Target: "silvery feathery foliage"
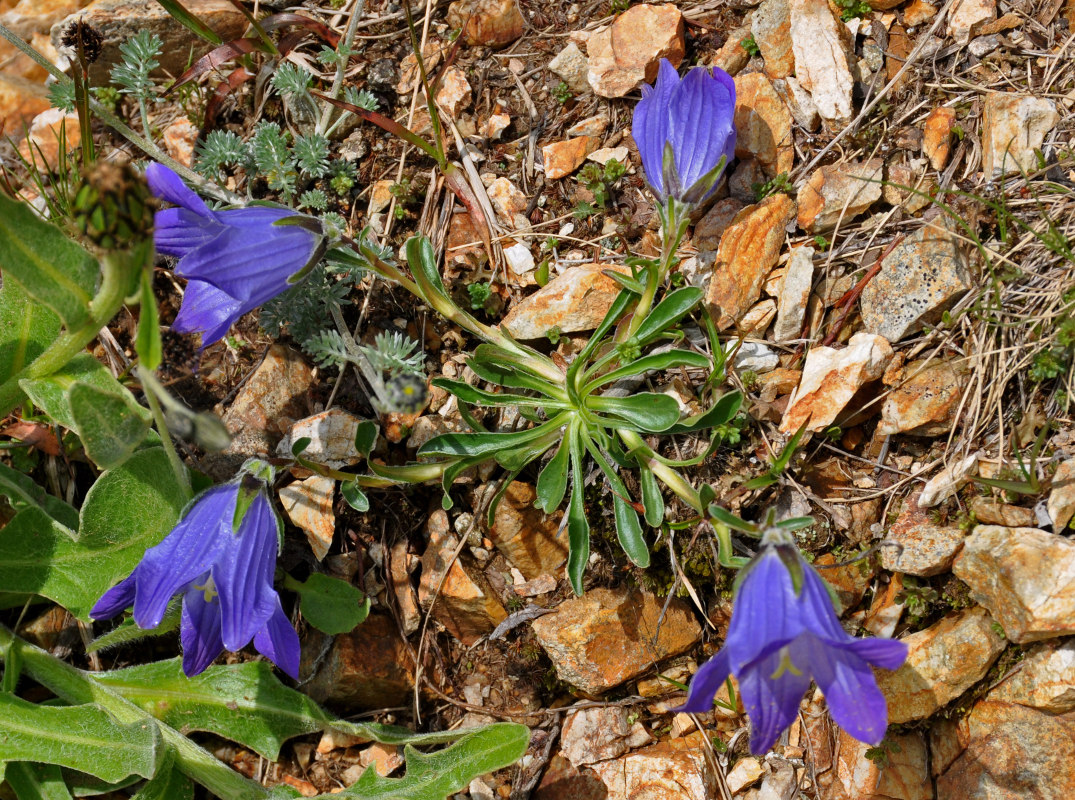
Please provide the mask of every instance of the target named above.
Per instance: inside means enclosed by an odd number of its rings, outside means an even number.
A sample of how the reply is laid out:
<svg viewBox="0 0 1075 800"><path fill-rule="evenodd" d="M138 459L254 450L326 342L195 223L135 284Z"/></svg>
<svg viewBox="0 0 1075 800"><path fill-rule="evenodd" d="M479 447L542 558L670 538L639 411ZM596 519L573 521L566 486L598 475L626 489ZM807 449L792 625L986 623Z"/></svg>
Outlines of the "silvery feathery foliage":
<svg viewBox="0 0 1075 800"><path fill-rule="evenodd" d="M160 65L157 60L164 43L156 34L143 30L119 46L123 61L112 69L111 74L112 82L120 86L120 91L144 102L152 93L153 84L149 74Z"/></svg>

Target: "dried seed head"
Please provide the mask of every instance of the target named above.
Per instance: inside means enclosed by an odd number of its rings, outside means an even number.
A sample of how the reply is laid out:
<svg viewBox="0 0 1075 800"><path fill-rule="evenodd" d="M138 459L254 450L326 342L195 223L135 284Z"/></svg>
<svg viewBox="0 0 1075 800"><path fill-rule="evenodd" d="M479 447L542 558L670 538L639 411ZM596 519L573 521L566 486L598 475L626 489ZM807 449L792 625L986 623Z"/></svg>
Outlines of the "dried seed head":
<svg viewBox="0 0 1075 800"><path fill-rule="evenodd" d="M103 35L80 18L70 23L64 31L61 38L61 44L73 50L76 54L81 52L87 64L94 63L99 57L102 51Z"/></svg>
<svg viewBox="0 0 1075 800"><path fill-rule="evenodd" d="M153 228L154 212L160 203L151 194L145 178L129 164L120 165L100 161L83 172L83 180L76 194L74 203L76 227L89 239L105 250L126 249L149 237Z"/></svg>

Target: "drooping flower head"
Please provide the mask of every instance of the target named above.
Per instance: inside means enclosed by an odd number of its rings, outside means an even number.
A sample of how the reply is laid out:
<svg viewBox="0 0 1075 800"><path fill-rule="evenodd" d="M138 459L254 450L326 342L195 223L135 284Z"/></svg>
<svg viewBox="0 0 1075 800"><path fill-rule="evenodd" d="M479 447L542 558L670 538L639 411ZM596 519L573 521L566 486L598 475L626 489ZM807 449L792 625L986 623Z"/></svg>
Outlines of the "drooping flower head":
<svg viewBox="0 0 1075 800"><path fill-rule="evenodd" d="M260 476L271 476L271 467L257 460L248 463L238 480L209 489L198 496L185 511L180 521L160 544L148 549L130 576L105 593L89 613L96 619L109 619L133 604L135 624L146 630L160 626L171 599L178 594L183 594L180 636L183 649L183 670L189 677L200 673L225 650L238 651L252 640L256 649L295 679L298 675L300 649L298 637L284 612L273 582L278 546L278 524Z"/></svg>
<svg viewBox="0 0 1075 800"><path fill-rule="evenodd" d="M887 727L887 705L869 666L897 669L906 658L907 646L901 641L853 638L841 627L824 581L802 557L785 532L783 541L767 532L758 556L742 571L734 601L732 618L723 650L698 670L691 683L687 702L678 710L693 712L710 711L715 694L731 673L738 679L740 693L752 725L750 748L756 754L764 754L796 717L802 697L814 679L824 694L830 711L836 722L858 740L877 746L883 738Z"/></svg>
<svg viewBox="0 0 1075 800"><path fill-rule="evenodd" d="M260 206L212 211L172 170L154 162L147 167L146 177L155 196L178 206L156 212L154 240L158 252L179 257L176 274L188 279L182 306L173 325L174 330L185 333L201 332L203 348L221 339L240 317L286 290L320 258L325 242L316 220L285 208Z"/></svg>
<svg viewBox="0 0 1075 800"><path fill-rule="evenodd" d="M646 179L654 193L663 205L669 197L690 205L697 205L713 192L720 176L734 156L736 133L734 125L735 83L727 73L717 67L692 69L681 79L670 62L662 58L655 86L642 86L642 99L634 108L632 134L638 147Z"/></svg>

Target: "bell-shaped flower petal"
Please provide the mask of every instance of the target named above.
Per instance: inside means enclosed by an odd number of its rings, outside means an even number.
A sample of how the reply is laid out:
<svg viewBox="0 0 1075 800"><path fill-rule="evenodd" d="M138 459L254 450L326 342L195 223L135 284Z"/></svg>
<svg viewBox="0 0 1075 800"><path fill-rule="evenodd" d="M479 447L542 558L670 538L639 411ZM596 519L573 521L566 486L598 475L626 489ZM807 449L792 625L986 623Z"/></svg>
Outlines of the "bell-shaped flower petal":
<svg viewBox="0 0 1075 800"><path fill-rule="evenodd" d="M681 80L669 61L662 60L654 87L644 86L642 100L635 106L632 130L642 160L645 177L657 198L663 203L670 197L690 205L698 205L715 191L719 177L734 156L736 133L734 126L735 88L733 79L719 68L695 68ZM672 155L671 174L666 174L665 151L670 144Z"/></svg>
<svg viewBox="0 0 1075 800"><path fill-rule="evenodd" d="M274 611L266 624L254 637L254 645L257 650L272 661L282 670L293 678L298 679L301 652L299 638L284 612L277 597Z"/></svg>
<svg viewBox="0 0 1075 800"><path fill-rule="evenodd" d="M147 166L147 179L152 190L160 198L178 206L156 212L154 242L159 251L180 258L175 270L177 275L210 286L221 294L212 296L204 287L196 290L192 298L185 296L176 327L179 331L202 333L202 348L224 337L229 327L243 315L289 288L292 280L318 258L325 238L314 230L320 226L316 221L287 209L261 206L213 211L173 172L159 163ZM304 225L278 224L287 219L304 221Z"/></svg>
<svg viewBox="0 0 1075 800"><path fill-rule="evenodd" d="M206 586L210 577L206 574L202 581L188 589L184 596L180 628L180 638L183 651L182 667L186 676L194 676L205 670L224 650L221 634L220 602L218 598L206 599L213 594L210 586Z"/></svg>
<svg viewBox="0 0 1075 800"><path fill-rule="evenodd" d="M235 545L226 549L213 568L213 578L219 593L222 621L221 636L226 649L236 650L246 645L266 623L279 603L273 582L277 551L277 534L275 517L267 499L259 492L243 517L238 533L233 534Z"/></svg>

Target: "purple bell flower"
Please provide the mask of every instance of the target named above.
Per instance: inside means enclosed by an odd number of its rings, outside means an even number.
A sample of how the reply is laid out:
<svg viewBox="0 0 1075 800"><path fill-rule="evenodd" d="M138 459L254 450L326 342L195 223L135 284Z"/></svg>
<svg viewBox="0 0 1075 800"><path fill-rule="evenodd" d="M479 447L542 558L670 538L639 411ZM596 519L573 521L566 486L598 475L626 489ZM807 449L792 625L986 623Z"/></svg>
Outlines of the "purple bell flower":
<svg viewBox="0 0 1075 800"><path fill-rule="evenodd" d="M662 58L655 86L643 85L641 101L634 108L632 132L640 154L646 179L654 193L663 205L669 197L689 205L698 205L714 191L720 176L734 156L736 133L734 125L735 85L732 77L718 67L691 69L682 80L670 62ZM670 158L666 159L666 146L671 148Z"/></svg>
<svg viewBox="0 0 1075 800"><path fill-rule="evenodd" d="M183 651L183 670L189 677L203 672L225 649L237 652L253 640L255 648L293 678L298 678L300 647L298 636L285 614L273 583L277 551L277 521L260 480L247 475L241 480L211 488L195 498L171 533L159 544L149 549L131 574L101 597L89 614L95 619L109 619L133 604L135 623L144 630L158 627L173 596L183 593L180 635ZM250 503L235 526L236 506L240 499Z"/></svg>
<svg viewBox="0 0 1075 800"><path fill-rule="evenodd" d="M153 162L146 169L147 182L156 196L179 207L158 211L155 216L154 242L159 252L180 258L174 272L188 281L182 305L172 328L182 333L201 333L203 348L221 339L240 317L289 288L300 274L320 256L325 238L304 225L277 224L287 218L307 220L315 227L317 221L288 209L259 206L213 211L171 169Z"/></svg>
<svg viewBox="0 0 1075 800"><path fill-rule="evenodd" d="M896 670L906 659L907 647L902 641L853 638L841 627L824 581L791 544L763 542L763 550L745 570L737 589L729 631L722 650L699 669L690 684L688 700L679 710L699 713L712 710L713 697L731 673L737 677L742 698L752 724L750 746L753 753L764 754L796 717L802 697L814 679L824 694L834 720L857 739L876 746L884 737L887 725L887 707L870 665Z"/></svg>

